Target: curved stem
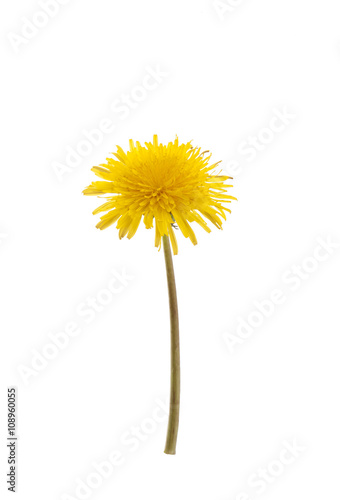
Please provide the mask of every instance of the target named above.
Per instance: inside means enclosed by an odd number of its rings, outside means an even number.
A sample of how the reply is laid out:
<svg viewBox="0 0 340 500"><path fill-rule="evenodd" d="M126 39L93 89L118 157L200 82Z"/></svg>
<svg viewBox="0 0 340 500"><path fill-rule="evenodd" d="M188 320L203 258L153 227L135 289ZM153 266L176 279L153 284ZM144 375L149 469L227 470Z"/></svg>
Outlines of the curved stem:
<svg viewBox="0 0 340 500"><path fill-rule="evenodd" d="M166 443L164 453L174 455L176 452L176 446L179 422L180 396L180 354L179 331L179 325L177 299L175 279L171 249L168 235L162 236L168 286L170 314L171 344L171 375L170 398L170 404L168 425Z"/></svg>

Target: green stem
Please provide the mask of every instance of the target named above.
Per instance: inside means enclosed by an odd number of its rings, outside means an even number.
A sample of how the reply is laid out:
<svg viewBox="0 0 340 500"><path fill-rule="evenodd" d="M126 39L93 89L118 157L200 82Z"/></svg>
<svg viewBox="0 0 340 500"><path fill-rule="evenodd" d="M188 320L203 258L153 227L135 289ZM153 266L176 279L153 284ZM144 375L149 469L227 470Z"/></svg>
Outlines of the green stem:
<svg viewBox="0 0 340 500"><path fill-rule="evenodd" d="M177 299L175 279L171 249L168 235L162 236L164 253L168 286L169 303L170 313L171 347L171 374L170 401L169 416L166 443L164 453L174 455L176 452L176 446L179 422L180 396L180 354L179 325Z"/></svg>

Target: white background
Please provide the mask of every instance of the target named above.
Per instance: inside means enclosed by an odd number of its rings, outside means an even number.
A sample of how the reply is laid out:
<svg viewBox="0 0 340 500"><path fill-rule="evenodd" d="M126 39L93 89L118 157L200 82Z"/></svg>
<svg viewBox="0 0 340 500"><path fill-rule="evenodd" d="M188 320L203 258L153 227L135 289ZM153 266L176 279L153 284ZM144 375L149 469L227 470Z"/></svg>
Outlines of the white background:
<svg viewBox="0 0 340 500"><path fill-rule="evenodd" d="M87 498L75 494L78 481L96 480L93 462L102 463L117 449L121 454L121 464L88 495L97 500L112 498L247 500L260 497L276 500L334 498L339 496L339 291L340 249L339 218L340 10L339 1L253 0L215 2L211 0L65 1L53 18L39 15L42 9L37 1L18 0L1 5L1 209L0 214L1 310L1 497L6 496L6 387L16 385L18 392L18 500ZM154 233L141 226L134 239L119 241L115 227L100 232L94 228L98 218L90 214L100 201L82 196L82 189L95 179L90 167L102 163L117 144L126 149L129 138L148 142L156 132L164 143L175 137L213 151L213 161L222 160L222 169L234 176L233 194L238 197L223 231L197 231L199 242L196 247L179 235L179 254L175 259L181 326L182 404L177 456L163 455L166 430L165 412L156 406L169 396L169 319L163 256L153 245ZM115 128L59 180L54 162L65 163L66 152L84 139L83 131L97 128L102 119L110 119ZM24 379L19 369L32 369L33 358L51 343L49 335L62 332L69 323L77 323L79 333L44 366ZM110 300L88 325L77 308L97 296ZM133 278L112 298L105 292L114 271L123 272ZM270 317L259 316L255 303L270 299L281 290L281 305L267 305ZM163 75L153 90L140 90L150 69ZM247 482L263 468L270 472L261 489ZM301 451L286 464L285 442L295 442ZM18 38L31 20L43 24L26 39ZM267 127L280 125L273 117L280 112L291 116L273 133ZM246 153L246 143L259 135L261 149ZM239 336L241 321L262 323L247 329L246 339ZM132 98L132 109L116 111L125 94ZM142 429L134 445L129 441L133 427ZM335 248L321 251L318 244L329 239ZM230 338L239 341L232 350Z"/></svg>

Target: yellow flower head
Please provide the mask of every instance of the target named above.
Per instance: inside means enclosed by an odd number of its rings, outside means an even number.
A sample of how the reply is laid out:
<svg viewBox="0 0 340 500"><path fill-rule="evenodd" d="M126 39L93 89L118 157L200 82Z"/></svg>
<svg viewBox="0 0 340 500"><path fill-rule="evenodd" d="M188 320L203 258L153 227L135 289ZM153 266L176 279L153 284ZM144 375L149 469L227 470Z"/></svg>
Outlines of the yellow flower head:
<svg viewBox="0 0 340 500"><path fill-rule="evenodd" d="M155 246L160 248L162 235L169 235L174 254L178 253L177 241L172 227L176 223L184 236L189 237L193 244L197 244L195 233L189 223L196 222L208 232L209 228L202 216L213 223L217 228L222 229L222 219L226 219L225 212L231 211L222 204L229 203L234 197L227 195L227 188L232 187L224 182L231 177L218 175L211 172L219 162L209 166L210 155L206 156L207 151L203 152L198 148L193 148L191 143L179 144L177 139L167 145L160 144L155 134L152 142L146 143L144 148L137 140L136 145L130 140L130 150L125 153L121 147L117 146L117 153L113 153L116 159L107 158L107 163L92 168L96 175L105 180L94 182L82 192L86 195L106 195L107 202L96 209L93 213L107 212L96 226L100 229L104 229L117 221L120 239L126 235L130 239L135 234L142 219L147 229L155 227Z"/></svg>

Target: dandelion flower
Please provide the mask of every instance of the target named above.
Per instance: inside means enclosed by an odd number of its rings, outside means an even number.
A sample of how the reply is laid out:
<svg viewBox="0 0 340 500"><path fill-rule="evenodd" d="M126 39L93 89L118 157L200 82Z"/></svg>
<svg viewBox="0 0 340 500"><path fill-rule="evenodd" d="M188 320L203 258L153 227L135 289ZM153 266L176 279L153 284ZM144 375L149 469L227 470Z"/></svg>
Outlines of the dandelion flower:
<svg viewBox="0 0 340 500"><path fill-rule="evenodd" d="M174 254L178 254L178 246L173 226L175 222L183 235L196 245L197 239L191 223L195 222L207 232L211 231L206 221L210 222L220 229L226 217L225 212L231 211L223 205L231 202L234 198L226 193L229 186L225 183L230 177L212 173L218 164L209 165L210 155L206 155L207 151L201 152L201 148L193 148L191 143L179 144L178 139L166 145L159 143L156 134L152 141L142 146L137 140L136 144L130 139L130 150L125 153L121 147L117 146L117 152L113 154L115 158L107 158L107 163L92 168L93 172L103 180L94 182L84 190L84 194L102 196L106 198L106 202L96 209L93 214L104 213L96 227L103 230L116 222L120 240L125 236L130 239L134 236L142 219L146 229L155 228L155 246L161 248L162 236L169 236Z"/></svg>
<svg viewBox="0 0 340 500"><path fill-rule="evenodd" d="M236 199L226 193L230 186L226 182L230 177L215 172L218 163L209 165L211 155L207 155L208 151L201 152L201 148L194 148L191 143L179 144L178 139L165 145L158 142L158 138L155 134L152 141L143 146L130 140L130 149L125 153L121 147L117 146L117 152L113 154L115 158L107 158L107 163L92 168L96 175L104 180L94 182L83 191L85 195L95 195L106 198L105 202L92 213L104 213L97 225L98 229L105 229L116 222L120 240L126 235L129 239L134 236L142 220L147 229L155 228L155 246L160 248L163 241L168 288L170 315L171 357L170 407L166 443L164 453L175 455L179 422L180 394L180 358L179 325L177 298L171 247L174 254L178 254L178 245L173 228L177 225L184 237L189 238L193 244L197 244L196 236L191 224L195 222L209 233L208 220L220 230L229 210L225 205Z"/></svg>

